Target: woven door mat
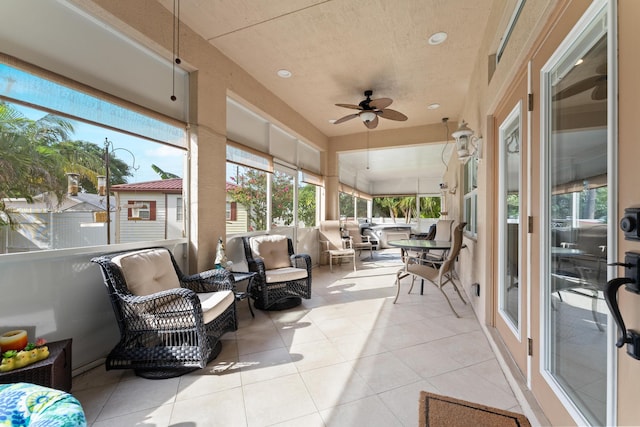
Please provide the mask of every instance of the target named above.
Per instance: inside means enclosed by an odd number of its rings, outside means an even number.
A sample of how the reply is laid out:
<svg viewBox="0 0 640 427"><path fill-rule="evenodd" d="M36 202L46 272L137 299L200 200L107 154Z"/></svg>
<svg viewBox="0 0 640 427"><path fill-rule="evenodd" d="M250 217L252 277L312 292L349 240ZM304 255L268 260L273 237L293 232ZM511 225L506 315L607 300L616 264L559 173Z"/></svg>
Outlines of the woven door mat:
<svg viewBox="0 0 640 427"><path fill-rule="evenodd" d="M459 427L471 426L476 427L480 426L501 427L530 427L530 423L524 415L462 400L423 391L420 393L419 416L419 427L448 427L452 426Z"/></svg>

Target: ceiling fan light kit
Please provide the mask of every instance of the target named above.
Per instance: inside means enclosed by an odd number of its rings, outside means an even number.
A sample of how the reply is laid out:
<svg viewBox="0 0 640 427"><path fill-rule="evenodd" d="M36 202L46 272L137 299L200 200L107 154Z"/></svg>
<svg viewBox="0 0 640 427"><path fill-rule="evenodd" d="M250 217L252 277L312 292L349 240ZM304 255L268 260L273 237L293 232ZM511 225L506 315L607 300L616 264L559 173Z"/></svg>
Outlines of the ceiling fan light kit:
<svg viewBox="0 0 640 427"><path fill-rule="evenodd" d="M370 99L374 91L368 89L364 94L366 98L357 105L351 104L334 104L338 106L345 108L361 110L357 113L350 114L334 121L334 124L339 124L357 117L359 117L368 129L373 129L377 127L378 123L378 116L389 120L404 121L408 120L407 116L395 110L387 108L394 100L387 98Z"/></svg>
<svg viewBox="0 0 640 427"><path fill-rule="evenodd" d="M363 112L359 114L359 116L363 122L369 122L374 120L377 116L374 112L370 111L363 111Z"/></svg>

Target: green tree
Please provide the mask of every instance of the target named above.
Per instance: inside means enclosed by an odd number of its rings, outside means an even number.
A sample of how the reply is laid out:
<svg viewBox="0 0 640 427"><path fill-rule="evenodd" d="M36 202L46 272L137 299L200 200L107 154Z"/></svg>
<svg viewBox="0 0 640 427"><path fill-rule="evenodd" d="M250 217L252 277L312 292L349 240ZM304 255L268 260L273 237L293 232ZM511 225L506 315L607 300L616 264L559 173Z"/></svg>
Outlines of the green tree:
<svg viewBox="0 0 640 427"><path fill-rule="evenodd" d="M395 224L399 211L398 207L399 199L392 197L382 197L380 198L374 198L374 210L378 215L374 216L380 216L384 217L389 216Z"/></svg>
<svg viewBox="0 0 640 427"><path fill-rule="evenodd" d="M316 187L310 184L306 184L298 189L298 218L300 222L304 224L305 227L312 227L316 225Z"/></svg>
<svg viewBox="0 0 640 427"><path fill-rule="evenodd" d="M398 199L397 205L398 209L402 212L406 224L410 224L412 217L414 217L416 212L416 198L412 196L407 196Z"/></svg>
<svg viewBox="0 0 640 427"><path fill-rule="evenodd" d="M169 172L167 172L163 170L154 164L152 164L151 167L161 178L162 180L180 178L179 176Z"/></svg>
<svg viewBox="0 0 640 427"><path fill-rule="evenodd" d="M345 217L349 218L353 217L354 213L354 197L351 195L340 191L339 196L339 212L341 217Z"/></svg>
<svg viewBox="0 0 640 427"><path fill-rule="evenodd" d="M7 198L25 198L28 202L33 202L33 196L40 193L49 191L55 193L60 202L63 198L66 188L62 156L52 146L58 138L66 138L72 126L57 119L50 115L45 115L42 119L34 121L26 118L16 110L6 103L0 103L0 164L0 225L13 225L12 219L3 200Z"/></svg>
<svg viewBox="0 0 640 427"><path fill-rule="evenodd" d="M514 219L518 218L520 213L519 200L519 196L518 192L513 194L507 194L507 214L508 218Z"/></svg>
<svg viewBox="0 0 640 427"><path fill-rule="evenodd" d="M267 196L267 173L253 169L248 168L238 167L238 174L229 178L235 185L227 191L232 200L242 205L247 209L247 213L250 231L266 230Z"/></svg>
<svg viewBox="0 0 640 427"><path fill-rule="evenodd" d="M272 181L272 220L275 224L280 225L288 226L293 224L294 217L293 206L293 201L294 181L291 175L281 172L276 171L271 175Z"/></svg>
<svg viewBox="0 0 640 427"><path fill-rule="evenodd" d="M104 148L97 144L85 141L77 140L73 141L65 141L61 142L54 147L62 154L65 159L64 169L66 173L75 173L79 174L79 183L81 188L88 193L97 193L97 175L105 175L106 166L104 158L105 152ZM127 177L133 176L130 168L128 164L115 156L112 150L109 154L110 185L127 183Z"/></svg>
<svg viewBox="0 0 640 427"><path fill-rule="evenodd" d="M5 198L23 198L32 203L34 195L49 192L53 193L60 204L64 199L67 188L65 173L78 173L80 177L80 185L87 191L96 192L96 176L104 172L104 150L98 145L84 141L70 141L74 128L71 122L62 118L48 114L37 120L29 119L9 104L0 102L0 179L0 225L14 225L10 214L4 202ZM126 183L126 177L131 175L128 165L110 154L112 183Z"/></svg>
<svg viewBox="0 0 640 427"><path fill-rule="evenodd" d="M441 200L439 196L434 197L420 197L420 218L439 218L441 210Z"/></svg>

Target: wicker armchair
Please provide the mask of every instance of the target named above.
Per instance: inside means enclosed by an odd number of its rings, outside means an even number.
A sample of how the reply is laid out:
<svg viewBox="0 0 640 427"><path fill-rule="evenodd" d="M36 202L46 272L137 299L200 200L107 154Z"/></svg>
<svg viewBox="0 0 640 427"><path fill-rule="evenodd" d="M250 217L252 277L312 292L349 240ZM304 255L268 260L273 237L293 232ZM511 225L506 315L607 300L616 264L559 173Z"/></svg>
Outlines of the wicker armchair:
<svg viewBox="0 0 640 427"><path fill-rule="evenodd" d="M142 250L109 254L94 258L90 260L100 266L120 330L120 340L107 357L106 369L133 369L137 376L154 379L175 377L204 366L218 355L221 349L220 337L227 332L237 330L236 304L231 273L222 269L186 276L180 270L171 252L165 248L150 248Z"/></svg>
<svg viewBox="0 0 640 427"><path fill-rule="evenodd" d="M273 235L242 237L244 249L249 271L257 273L251 289L251 296L254 300L254 307L265 310L282 310L296 306L301 303L301 298L309 299L311 295L312 264L310 256L306 254L294 254L292 241L285 236Z"/></svg>

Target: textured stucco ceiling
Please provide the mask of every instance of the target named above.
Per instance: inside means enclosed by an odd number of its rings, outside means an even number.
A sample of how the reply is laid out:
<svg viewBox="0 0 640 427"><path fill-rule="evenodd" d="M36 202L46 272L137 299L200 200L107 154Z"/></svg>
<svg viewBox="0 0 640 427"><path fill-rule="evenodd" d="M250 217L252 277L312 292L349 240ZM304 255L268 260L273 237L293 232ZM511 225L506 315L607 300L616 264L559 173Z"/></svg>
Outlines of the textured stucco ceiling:
<svg viewBox="0 0 640 427"><path fill-rule="evenodd" d="M244 0L190 0L180 2L180 19L235 62L329 137L360 133L367 130L358 117L337 125L330 122L356 111L336 106L337 103L356 104L363 100L365 90L373 89L373 98L392 98L390 108L409 116L407 121L380 120L376 132L440 123L444 117L459 121L473 68L492 12L501 14L501 29L495 29L494 39L498 41L516 4L516 0L290 0L268 1ZM448 142L443 139L442 143L422 146L345 153L340 155L340 181L347 183L365 180L369 191L377 192L374 187L394 188L389 181L397 181L397 191L436 191L453 148L451 138ZM429 35L442 31L448 34L446 41L436 46L428 44ZM287 79L276 76L279 69L291 70L293 76ZM157 0L173 14L174 0ZM439 109L427 109L428 104L441 104Z"/></svg>
<svg viewBox="0 0 640 427"><path fill-rule="evenodd" d="M336 126L328 121L355 112L334 105L338 103L357 104L364 99L363 91L373 89L373 98L386 97L395 100L390 107L408 116L406 123L381 119L378 129L391 129L437 123L444 117L458 119L492 7L509 7L514 2L488 0L291 0L269 1L241 0L191 0L180 2L180 19L239 65L329 137L365 131L363 123L356 118ZM429 35L441 31L448 32L448 38L442 45L432 46L428 43ZM294 75L286 80L278 77L276 72L283 68L290 70ZM173 13L174 0L158 0ZM432 111L426 108L431 103L441 103L441 108Z"/></svg>

